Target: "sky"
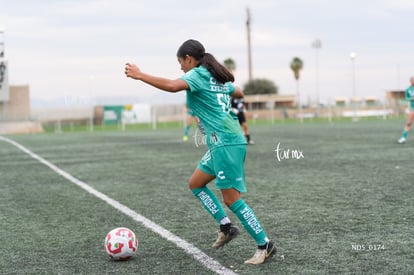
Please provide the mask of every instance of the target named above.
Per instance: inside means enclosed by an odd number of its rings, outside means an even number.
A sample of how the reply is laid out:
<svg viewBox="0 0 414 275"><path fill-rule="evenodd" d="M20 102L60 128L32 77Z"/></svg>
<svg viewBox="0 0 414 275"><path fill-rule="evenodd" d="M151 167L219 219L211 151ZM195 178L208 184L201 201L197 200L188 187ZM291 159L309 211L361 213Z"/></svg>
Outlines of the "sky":
<svg viewBox="0 0 414 275"><path fill-rule="evenodd" d="M243 88L248 80L246 9L250 8L251 18L252 73L254 79L263 78L273 81L281 94L295 94L298 90L302 101L315 101L317 97L321 102L328 103L339 97L376 97L382 101L387 90L405 89L409 84L409 77L414 75L414 36L412 32L414 8L414 0L368 0L364 1L312 0L293 0L287 1L265 0L219 0L201 1L179 0L172 1L110 0L44 0L40 1L20 0L0 0L0 27L5 33L0 37L5 43L5 56L9 65L9 85L30 85L31 100L36 104L77 105L97 104L101 98L119 98L135 101L130 103L172 103L185 102L185 93L169 94L155 89L145 84L125 77L124 66L126 62L135 63L146 73L173 79L178 78L183 74L177 61L176 50L187 39L198 39L220 62L231 57L236 63L235 84ZM298 57L305 63L297 83L289 64L294 57ZM321 42L321 48L317 49L311 45L318 38ZM351 59L351 53L355 53L355 58Z"/></svg>

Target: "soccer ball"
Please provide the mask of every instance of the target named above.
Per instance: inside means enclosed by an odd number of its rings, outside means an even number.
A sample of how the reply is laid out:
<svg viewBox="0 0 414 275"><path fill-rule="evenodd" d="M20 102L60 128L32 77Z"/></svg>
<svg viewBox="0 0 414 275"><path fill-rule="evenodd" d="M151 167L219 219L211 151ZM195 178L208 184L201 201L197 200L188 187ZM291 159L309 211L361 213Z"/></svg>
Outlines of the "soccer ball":
<svg viewBox="0 0 414 275"><path fill-rule="evenodd" d="M118 260L122 261L130 259L135 253L137 249L138 245L138 240L134 232L127 228L123 227L119 227L112 230L106 235L104 246L107 253L112 260Z"/></svg>

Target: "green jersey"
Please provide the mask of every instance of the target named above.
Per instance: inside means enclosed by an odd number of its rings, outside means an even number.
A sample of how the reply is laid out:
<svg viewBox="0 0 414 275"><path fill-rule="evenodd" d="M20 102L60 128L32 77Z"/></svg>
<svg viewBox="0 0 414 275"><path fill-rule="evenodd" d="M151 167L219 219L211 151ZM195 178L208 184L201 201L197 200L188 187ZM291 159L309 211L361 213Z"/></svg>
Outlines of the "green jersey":
<svg viewBox="0 0 414 275"><path fill-rule="evenodd" d="M227 145L246 144L246 140L242 131L236 115L231 111L230 96L234 91L234 86L230 82L223 84L218 83L212 76L210 72L203 66L199 66L190 70L180 78L188 84L189 88L186 92L186 101L187 106L192 112L194 116L198 118L199 122L199 128L204 136L207 146L211 149L218 146Z"/></svg>
<svg viewBox="0 0 414 275"><path fill-rule="evenodd" d="M407 88L405 93L406 101L407 99L410 103L410 106L411 110L414 110L414 86L411 86Z"/></svg>

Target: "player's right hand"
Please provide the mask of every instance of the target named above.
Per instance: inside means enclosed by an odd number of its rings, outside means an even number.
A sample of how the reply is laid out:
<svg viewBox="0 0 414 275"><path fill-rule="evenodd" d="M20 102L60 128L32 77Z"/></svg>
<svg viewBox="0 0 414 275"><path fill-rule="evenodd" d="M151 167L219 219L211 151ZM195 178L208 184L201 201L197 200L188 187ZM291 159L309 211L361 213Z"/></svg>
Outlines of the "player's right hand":
<svg viewBox="0 0 414 275"><path fill-rule="evenodd" d="M135 79L140 79L140 76L141 72L137 65L129 63L126 63L125 68L125 75L128 77Z"/></svg>

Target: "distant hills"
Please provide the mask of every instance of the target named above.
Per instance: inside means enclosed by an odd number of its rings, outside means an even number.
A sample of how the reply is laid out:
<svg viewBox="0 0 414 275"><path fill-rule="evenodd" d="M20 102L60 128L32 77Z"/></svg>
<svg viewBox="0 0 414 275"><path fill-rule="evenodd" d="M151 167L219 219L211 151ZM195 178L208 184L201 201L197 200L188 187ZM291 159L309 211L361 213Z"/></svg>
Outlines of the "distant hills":
<svg viewBox="0 0 414 275"><path fill-rule="evenodd" d="M146 103L154 105L169 104L185 104L185 92L178 93L174 94L162 92L161 91L155 95L150 97L128 96L113 96L99 97L77 96L69 96L54 98L47 99L43 98L31 98L31 107L34 108L60 107L83 106L91 106L114 105L122 105L138 103Z"/></svg>

